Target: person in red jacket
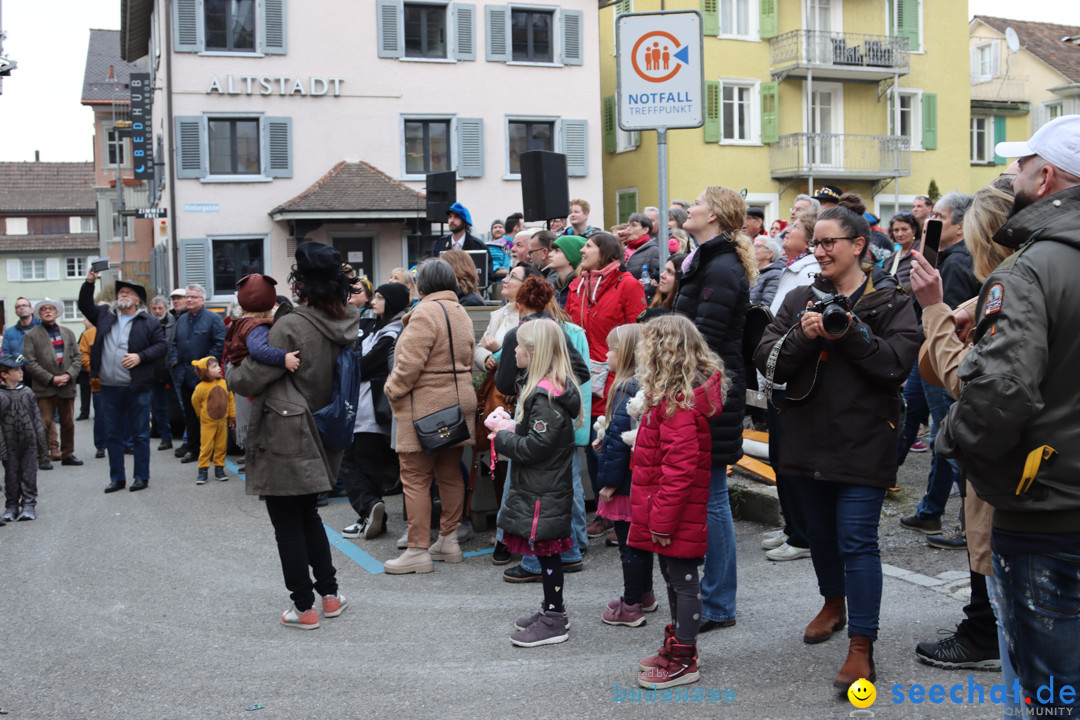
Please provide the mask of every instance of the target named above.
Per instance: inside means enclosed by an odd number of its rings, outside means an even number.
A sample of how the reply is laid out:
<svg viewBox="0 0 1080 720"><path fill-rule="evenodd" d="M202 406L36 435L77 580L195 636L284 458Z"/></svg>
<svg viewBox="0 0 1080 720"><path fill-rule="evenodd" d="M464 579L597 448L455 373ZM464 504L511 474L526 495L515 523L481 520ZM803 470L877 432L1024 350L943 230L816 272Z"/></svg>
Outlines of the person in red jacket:
<svg viewBox="0 0 1080 720"><path fill-rule="evenodd" d="M607 337L611 330L620 325L635 323L647 307L643 286L621 265L622 247L617 238L609 233L597 232L590 236L581 251L580 277L571 283L565 308L573 323L584 328L588 342L590 366L592 375L592 403L590 424L606 412L606 397L612 378L607 363L608 346ZM586 455L594 496L598 496L601 488L598 484L598 457L590 445L596 435L593 429ZM587 531L590 538L602 537L612 530L613 523L601 518L594 521Z"/></svg>
<svg viewBox="0 0 1080 720"><path fill-rule="evenodd" d="M696 682L699 678L696 641L703 606L698 571L706 553L707 517L712 461L709 419L720 414L728 383L719 357L710 350L692 321L674 313L654 319L643 326L638 351L641 386L645 396L645 407L634 446L631 496L632 518L628 542L631 547L657 553L661 570L666 583L672 621L664 630L664 643L658 654L641 660L638 682L644 688L659 689Z"/></svg>

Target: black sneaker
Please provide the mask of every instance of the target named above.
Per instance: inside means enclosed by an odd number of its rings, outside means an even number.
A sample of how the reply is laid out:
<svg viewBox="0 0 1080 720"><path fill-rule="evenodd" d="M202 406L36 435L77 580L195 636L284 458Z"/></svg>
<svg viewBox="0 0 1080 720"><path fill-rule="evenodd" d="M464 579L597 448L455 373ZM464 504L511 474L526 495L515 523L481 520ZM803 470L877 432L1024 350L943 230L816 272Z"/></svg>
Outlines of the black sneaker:
<svg viewBox="0 0 1080 720"><path fill-rule="evenodd" d="M503 542L497 542L492 557L492 564L497 565L505 565L510 563L512 559L512 555Z"/></svg>
<svg viewBox="0 0 1080 720"><path fill-rule="evenodd" d="M903 516L899 521L901 526L907 529L916 530L928 535L939 534L942 532L940 517L925 517L917 515Z"/></svg>
<svg viewBox="0 0 1080 720"><path fill-rule="evenodd" d="M948 669L968 669L1001 670L1001 662L998 647L987 650L978 650L957 634L942 630L948 636L936 643L924 642L918 644L915 652L919 661L932 666Z"/></svg>
<svg viewBox="0 0 1080 720"><path fill-rule="evenodd" d="M542 574L526 571L520 564L504 571L503 578L506 582L515 583L539 582Z"/></svg>
<svg viewBox="0 0 1080 720"><path fill-rule="evenodd" d="M187 453L188 448L186 444L182 444L174 450L174 456L179 459L184 457Z"/></svg>
<svg viewBox="0 0 1080 720"><path fill-rule="evenodd" d="M962 530L949 536L945 536L944 534L932 535L927 538L927 541L930 546L941 549L954 550L967 550L967 544L966 535Z"/></svg>
<svg viewBox="0 0 1080 720"><path fill-rule="evenodd" d="M52 470L53 466L50 459L42 459L38 461L38 469L44 471Z"/></svg>

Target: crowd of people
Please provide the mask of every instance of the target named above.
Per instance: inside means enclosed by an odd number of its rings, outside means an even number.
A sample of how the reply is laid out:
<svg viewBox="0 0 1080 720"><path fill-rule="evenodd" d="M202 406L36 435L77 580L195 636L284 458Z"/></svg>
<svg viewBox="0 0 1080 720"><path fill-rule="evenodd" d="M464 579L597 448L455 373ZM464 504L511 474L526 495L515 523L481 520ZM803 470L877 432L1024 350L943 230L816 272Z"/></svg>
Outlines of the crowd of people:
<svg viewBox="0 0 1080 720"><path fill-rule="evenodd" d="M226 321L205 307L205 290L196 284L148 302L144 287L120 279L111 302L95 302L97 274L89 272L77 301L89 328L79 341L57 321L57 302L17 300L18 322L5 333L0 368L6 503L0 523L36 518L36 471L83 463L73 455L74 399L80 373L88 375L95 413L95 448L109 457L110 493L126 487L125 454L134 455L132 492L148 488L151 427L187 463L198 462L196 483L223 479L227 431L245 451L246 492L266 501L292 606L280 618L286 626L312 630L347 609L318 511L321 495L346 495L358 518L342 535L370 539L387 532L385 494L400 482L408 529L384 570L394 575L432 572L435 562L461 563L475 481L489 478L499 504L494 565L522 561L502 573L507 582L540 582L540 610L517 619L510 642L528 648L569 639L564 576L581 571L590 539L618 545L625 587L599 614L604 623L638 628L658 606L652 559L658 556L671 616L658 652L639 661L639 684L659 689L698 681L697 635L736 624L736 543L726 472L741 457L748 385L765 394L770 457L785 525L761 540L774 562L810 557L823 606L802 631L804 643L821 644L846 627L850 643L833 685L843 691L859 678L874 680L883 583L878 534L884 500L925 422L934 454L924 497L900 526L927 534L932 545L968 552L972 593L956 633L914 649L920 661L946 668L998 669L1024 689L1018 706L1075 707L1074 699L1037 693L1046 683L1076 686L1080 563L1075 453L1069 443L1080 424L1072 381L1080 307L1075 281L1080 180L1080 116L1049 122L1026 143L1000 143L997 154L1018 159L999 179L973 196L952 192L893 215L883 233L859 196L830 185L796 198L788 220L771 223L732 189L714 185L668 209L670 255L660 269L656 208L645 208L609 233L589 225L589 203L572 199L567 217L527 230L519 213L493 223L486 242L472 235L469 210L457 202L448 211L449 231L413 272L400 268L376 288L321 243L300 243L284 297L273 278L253 273L237 283L237 313ZM347 352L357 356L361 377L350 442L331 444L324 422L337 390L335 372ZM466 306L483 304L479 274L501 281L479 342ZM963 532L945 535L941 518L954 484L963 498ZM925 256L920 242L930 228L941 238L936 258ZM597 504L591 524L586 514L585 469ZM183 407L183 428L170 428L169 404ZM758 310L771 320L756 330L748 318Z"/></svg>

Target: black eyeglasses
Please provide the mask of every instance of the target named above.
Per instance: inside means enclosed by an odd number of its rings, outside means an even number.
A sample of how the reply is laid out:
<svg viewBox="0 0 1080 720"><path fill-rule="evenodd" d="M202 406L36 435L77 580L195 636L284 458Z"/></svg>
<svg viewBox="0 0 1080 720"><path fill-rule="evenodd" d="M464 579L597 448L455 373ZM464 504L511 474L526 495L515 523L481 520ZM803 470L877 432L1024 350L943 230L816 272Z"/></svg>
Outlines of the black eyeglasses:
<svg viewBox="0 0 1080 720"><path fill-rule="evenodd" d="M810 247L813 248L820 246L827 252L831 252L836 242L840 240L846 240L853 241L856 237L833 237L831 238L822 238L818 239L816 238L810 243Z"/></svg>

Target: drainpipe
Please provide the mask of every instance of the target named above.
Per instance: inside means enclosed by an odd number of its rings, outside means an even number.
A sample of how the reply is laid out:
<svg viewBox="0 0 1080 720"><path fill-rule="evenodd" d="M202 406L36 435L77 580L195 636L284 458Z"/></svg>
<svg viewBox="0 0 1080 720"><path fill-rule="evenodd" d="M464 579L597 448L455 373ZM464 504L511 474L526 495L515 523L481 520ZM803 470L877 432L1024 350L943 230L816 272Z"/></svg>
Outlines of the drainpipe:
<svg viewBox="0 0 1080 720"><path fill-rule="evenodd" d="M168 150L171 158L176 159L175 144L176 140L174 131L172 65L173 46L172 25L172 0L166 0L163 4L165 11L165 43L166 83L165 94L167 121L167 130L170 140ZM179 258L177 232L178 219L180 214L176 204L176 177L175 160L165 163L169 169L168 185L169 189L169 201L172 214L172 221L169 225L170 229L171 260L173 281L173 287L179 287L180 282L179 269Z"/></svg>

